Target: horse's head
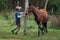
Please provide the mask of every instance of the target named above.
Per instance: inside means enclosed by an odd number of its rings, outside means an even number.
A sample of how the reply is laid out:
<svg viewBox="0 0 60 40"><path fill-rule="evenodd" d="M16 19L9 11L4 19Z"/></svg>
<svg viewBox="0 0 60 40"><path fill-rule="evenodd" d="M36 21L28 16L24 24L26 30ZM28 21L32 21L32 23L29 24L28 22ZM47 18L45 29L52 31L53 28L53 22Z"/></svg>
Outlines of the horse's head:
<svg viewBox="0 0 60 40"><path fill-rule="evenodd" d="M26 14L28 14L32 12L33 10L33 5L31 4L29 4L29 6L26 11Z"/></svg>

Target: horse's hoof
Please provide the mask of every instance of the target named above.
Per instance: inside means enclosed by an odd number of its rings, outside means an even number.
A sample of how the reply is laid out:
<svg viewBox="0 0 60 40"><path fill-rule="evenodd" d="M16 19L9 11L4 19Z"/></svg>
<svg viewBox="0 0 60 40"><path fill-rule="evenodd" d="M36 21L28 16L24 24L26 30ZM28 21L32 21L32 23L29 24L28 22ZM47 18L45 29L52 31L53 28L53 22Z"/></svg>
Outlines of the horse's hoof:
<svg viewBox="0 0 60 40"><path fill-rule="evenodd" d="M23 35L27 35L25 32Z"/></svg>
<svg viewBox="0 0 60 40"><path fill-rule="evenodd" d="M19 34L17 33L16 31L15 35Z"/></svg>
<svg viewBox="0 0 60 40"><path fill-rule="evenodd" d="M46 34L48 33L47 31Z"/></svg>
<svg viewBox="0 0 60 40"><path fill-rule="evenodd" d="M13 33L14 35L14 31L10 31Z"/></svg>
<svg viewBox="0 0 60 40"><path fill-rule="evenodd" d="M45 32L48 33L48 31Z"/></svg>

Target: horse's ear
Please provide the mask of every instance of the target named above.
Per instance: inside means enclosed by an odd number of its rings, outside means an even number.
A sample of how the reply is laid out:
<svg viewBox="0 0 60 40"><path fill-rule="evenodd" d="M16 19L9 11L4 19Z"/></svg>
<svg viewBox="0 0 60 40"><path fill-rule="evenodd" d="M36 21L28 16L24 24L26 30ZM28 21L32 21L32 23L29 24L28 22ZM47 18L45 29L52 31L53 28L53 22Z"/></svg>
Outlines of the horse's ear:
<svg viewBox="0 0 60 40"><path fill-rule="evenodd" d="M33 5L31 4L33 3L29 2L29 6Z"/></svg>

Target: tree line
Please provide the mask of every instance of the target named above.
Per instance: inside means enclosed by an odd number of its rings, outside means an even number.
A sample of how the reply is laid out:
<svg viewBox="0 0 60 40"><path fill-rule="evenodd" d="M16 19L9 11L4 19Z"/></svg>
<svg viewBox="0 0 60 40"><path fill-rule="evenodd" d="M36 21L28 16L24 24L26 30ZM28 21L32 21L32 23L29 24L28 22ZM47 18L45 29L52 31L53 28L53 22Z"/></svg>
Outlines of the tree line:
<svg viewBox="0 0 60 40"><path fill-rule="evenodd" d="M17 5L17 1L19 1L19 6L22 6L24 11L25 6L25 0L0 0L0 11L5 10L13 10ZM48 0L47 10L53 12L60 12L60 0ZM28 1L32 3L37 7L39 7L39 9L44 8L46 0L30 0Z"/></svg>

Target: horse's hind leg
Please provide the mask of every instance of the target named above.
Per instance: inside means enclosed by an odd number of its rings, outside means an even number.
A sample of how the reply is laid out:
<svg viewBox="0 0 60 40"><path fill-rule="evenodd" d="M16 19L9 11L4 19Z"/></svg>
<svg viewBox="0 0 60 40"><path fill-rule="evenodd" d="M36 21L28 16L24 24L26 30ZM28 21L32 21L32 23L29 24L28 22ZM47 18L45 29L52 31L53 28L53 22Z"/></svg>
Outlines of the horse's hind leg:
<svg viewBox="0 0 60 40"><path fill-rule="evenodd" d="M47 34L48 31L47 30L47 22L45 22L46 23L43 23L44 30Z"/></svg>
<svg viewBox="0 0 60 40"><path fill-rule="evenodd" d="M46 33L48 32L47 27L47 22L45 23Z"/></svg>
<svg viewBox="0 0 60 40"><path fill-rule="evenodd" d="M38 38L40 35L40 26L38 26Z"/></svg>

